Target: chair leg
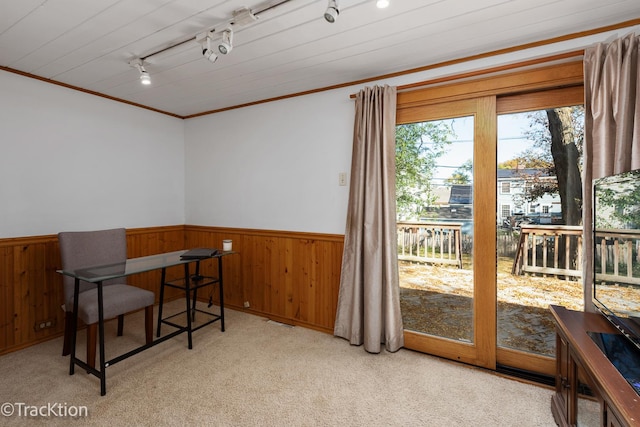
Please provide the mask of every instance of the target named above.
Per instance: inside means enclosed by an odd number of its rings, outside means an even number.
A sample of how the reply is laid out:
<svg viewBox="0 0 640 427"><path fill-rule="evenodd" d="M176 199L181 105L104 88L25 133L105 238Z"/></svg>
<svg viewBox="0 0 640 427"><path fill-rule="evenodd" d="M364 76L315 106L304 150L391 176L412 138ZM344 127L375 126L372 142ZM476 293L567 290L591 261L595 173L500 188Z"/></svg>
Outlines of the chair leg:
<svg viewBox="0 0 640 427"><path fill-rule="evenodd" d="M96 349L97 339L97 328L98 324L94 323L87 326L87 341L86 358L86 362L90 367L95 368Z"/></svg>
<svg viewBox="0 0 640 427"><path fill-rule="evenodd" d="M124 318L124 314L120 314L122 315L118 315L117 320L118 324L117 325L117 336L122 336L123 334L123 328Z"/></svg>
<svg viewBox="0 0 640 427"><path fill-rule="evenodd" d="M65 356L69 355L71 352L71 347L72 335L75 330L73 323L73 316L72 312L67 311L65 314L64 337L63 340L63 348L62 355Z"/></svg>
<svg viewBox="0 0 640 427"><path fill-rule="evenodd" d="M146 344L150 344L153 340L153 305L148 305L150 306L145 307L145 328Z"/></svg>

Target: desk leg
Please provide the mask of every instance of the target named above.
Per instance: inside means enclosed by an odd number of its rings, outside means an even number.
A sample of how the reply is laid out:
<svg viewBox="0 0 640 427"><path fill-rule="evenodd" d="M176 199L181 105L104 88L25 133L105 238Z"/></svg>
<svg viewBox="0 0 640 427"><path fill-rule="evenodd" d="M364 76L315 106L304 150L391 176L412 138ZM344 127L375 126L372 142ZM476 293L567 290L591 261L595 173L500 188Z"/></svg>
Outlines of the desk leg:
<svg viewBox="0 0 640 427"><path fill-rule="evenodd" d="M223 274L222 261L222 257L218 257L218 267L219 289L220 312L221 330L223 332L225 331L224 308L223 285Z"/></svg>
<svg viewBox="0 0 640 427"><path fill-rule="evenodd" d="M160 291L158 311L157 330L157 337L160 337L163 311L163 306L164 292L166 276L166 268L162 268L161 273L161 278Z"/></svg>
<svg viewBox="0 0 640 427"><path fill-rule="evenodd" d="M192 350L192 328L191 315L190 292L191 292L190 285L191 280L189 270L189 263L184 263L185 273L185 280L186 308L187 322L188 344L188 348Z"/></svg>
<svg viewBox="0 0 640 427"><path fill-rule="evenodd" d="M193 291L192 310L191 314L192 316L192 321L195 321L196 310L197 292L197 287L195 287ZM193 278L196 283L195 283L197 286L197 282L201 280L200 271L200 261L196 261L195 273L194 274Z"/></svg>
<svg viewBox="0 0 640 427"><path fill-rule="evenodd" d="M101 394L103 397L106 393L106 370L105 357L104 324L103 294L103 289L102 282L97 282L98 300L98 308L99 320L98 319L99 336L100 367Z"/></svg>
<svg viewBox="0 0 640 427"><path fill-rule="evenodd" d="M74 374L76 350L77 326L78 322L78 308L79 284L80 280L77 278L75 278L74 291L74 298L72 319L72 324L68 327L72 328L71 343L70 366L69 374L72 375Z"/></svg>

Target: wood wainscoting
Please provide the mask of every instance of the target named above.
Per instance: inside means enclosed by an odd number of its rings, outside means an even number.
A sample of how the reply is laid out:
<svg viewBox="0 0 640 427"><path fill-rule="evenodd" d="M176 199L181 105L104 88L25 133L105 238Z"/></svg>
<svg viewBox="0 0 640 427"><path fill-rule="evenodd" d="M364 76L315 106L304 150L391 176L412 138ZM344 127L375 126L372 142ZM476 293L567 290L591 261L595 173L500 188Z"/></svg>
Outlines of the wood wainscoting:
<svg viewBox="0 0 640 427"><path fill-rule="evenodd" d="M222 239L231 239L234 253L223 260L224 291L225 305L267 317L284 323L297 325L332 333L336 313L344 239L342 235L263 230L235 229L186 225L185 230L185 242L187 247L213 247L222 248Z"/></svg>
<svg viewBox="0 0 640 427"><path fill-rule="evenodd" d="M233 239L233 254L224 259L225 306L254 313L285 323L303 326L331 333L333 329L338 293L344 236L280 231L236 229L213 227L176 225L172 226L127 229L128 253L130 258L196 247L222 247L222 239ZM64 329L62 277L55 271L61 267L57 235L40 236L0 239L0 354L11 352L61 335ZM130 277L129 283L156 292L156 301L159 296L160 271L154 271ZM179 277L183 270L178 266L168 271L169 278ZM167 299L180 296L179 290L172 290ZM203 292L199 299L207 301L210 294ZM41 323L50 323L50 327L38 328ZM215 268L212 262L202 268ZM215 301L217 292L212 292Z"/></svg>
<svg viewBox="0 0 640 427"><path fill-rule="evenodd" d="M64 313L62 307L64 302L62 276L55 271L61 267L57 235L45 235L41 236L0 239L0 354L17 350L60 335L64 332ZM184 249L184 225L178 225L127 230L128 257L135 257ZM158 297L160 277L159 272L152 272L130 277L129 283L154 291ZM52 325L43 329L38 327L42 323Z"/></svg>

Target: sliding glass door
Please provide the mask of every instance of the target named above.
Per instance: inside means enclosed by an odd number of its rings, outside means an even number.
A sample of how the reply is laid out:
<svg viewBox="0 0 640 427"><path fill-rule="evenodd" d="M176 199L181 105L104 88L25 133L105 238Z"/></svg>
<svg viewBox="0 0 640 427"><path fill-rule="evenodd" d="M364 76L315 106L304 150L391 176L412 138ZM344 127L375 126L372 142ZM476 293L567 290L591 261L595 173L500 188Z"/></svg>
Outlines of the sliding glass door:
<svg viewBox="0 0 640 427"><path fill-rule="evenodd" d="M582 309L581 250L581 185L582 119L581 115L582 87L577 85L569 88L534 91L527 94L486 96L469 99L401 106L397 115L396 158L398 219L397 223L401 305L405 330L405 347L491 369L511 369L536 374L552 375L555 370L555 334L547 305L558 304L575 309Z"/></svg>

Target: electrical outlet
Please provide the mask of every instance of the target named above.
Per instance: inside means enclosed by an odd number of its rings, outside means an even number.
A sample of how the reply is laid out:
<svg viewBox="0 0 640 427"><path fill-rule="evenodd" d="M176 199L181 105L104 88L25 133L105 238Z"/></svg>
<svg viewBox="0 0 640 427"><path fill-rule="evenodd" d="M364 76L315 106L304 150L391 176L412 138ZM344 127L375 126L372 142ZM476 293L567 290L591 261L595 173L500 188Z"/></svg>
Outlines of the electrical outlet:
<svg viewBox="0 0 640 427"><path fill-rule="evenodd" d="M46 329L54 327L56 322L54 318L49 318L51 319L46 319L35 322L34 326L34 330L37 331Z"/></svg>
<svg viewBox="0 0 640 427"><path fill-rule="evenodd" d="M338 180L339 186L346 186L347 180L347 176L345 172L340 172L339 175Z"/></svg>
<svg viewBox="0 0 640 427"><path fill-rule="evenodd" d="M250 304L249 301L245 301L244 303L244 307L246 308L250 308Z"/></svg>

